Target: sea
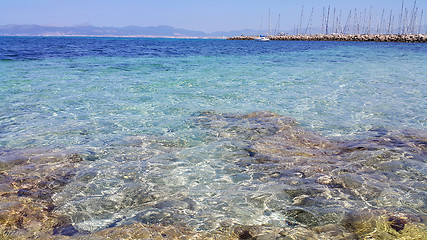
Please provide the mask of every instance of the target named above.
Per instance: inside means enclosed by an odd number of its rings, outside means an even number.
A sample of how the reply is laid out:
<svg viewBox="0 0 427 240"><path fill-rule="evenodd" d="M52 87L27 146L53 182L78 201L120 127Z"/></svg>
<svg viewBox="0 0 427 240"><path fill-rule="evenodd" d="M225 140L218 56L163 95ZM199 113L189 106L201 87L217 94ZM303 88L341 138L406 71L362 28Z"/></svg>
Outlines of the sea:
<svg viewBox="0 0 427 240"><path fill-rule="evenodd" d="M346 222L355 214L362 212L380 213L386 216L406 216L406 222L422 223L427 217L427 43L409 43L275 41L265 42L204 39L120 38L96 37L0 37L0 155L64 151L78 155L82 160L66 184L57 188L51 198L57 213L67 216L76 232L90 233L137 222L148 225L181 225L198 232L211 232L225 226L257 226L288 229L311 229L334 224L350 231Z"/></svg>

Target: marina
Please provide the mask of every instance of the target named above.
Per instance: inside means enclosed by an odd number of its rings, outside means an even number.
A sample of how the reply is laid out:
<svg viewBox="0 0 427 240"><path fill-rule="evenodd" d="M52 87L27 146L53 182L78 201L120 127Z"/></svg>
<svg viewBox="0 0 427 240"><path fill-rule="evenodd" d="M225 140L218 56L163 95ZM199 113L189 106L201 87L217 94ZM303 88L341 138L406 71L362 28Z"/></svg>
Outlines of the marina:
<svg viewBox="0 0 427 240"><path fill-rule="evenodd" d="M386 34L362 34L364 35L356 34L357 35L349 34L319 34L317 35L274 35L265 37L272 41L346 41L369 42L399 42L422 43L427 43L427 34ZM237 36L235 37L226 38L229 40L256 40L258 36Z"/></svg>
<svg viewBox="0 0 427 240"><path fill-rule="evenodd" d="M314 7L311 9L309 17L304 16L304 5L302 6L298 23L294 25L294 30L287 30L293 34L281 32L280 26L281 14L278 15L278 20L276 26L273 31L271 21L271 10L268 11L268 29L263 28L262 20L259 32L263 33L265 41L306 41L345 41L368 42L394 42L427 43L426 25L423 22L424 10L417 6L417 0L414 0L411 7L406 6L404 0L402 0L400 12L387 11L383 9L379 12L375 13L372 6L369 8L344 10L330 6L323 6L320 16L317 8L317 16ZM243 35L226 38L229 40L254 40L259 41L260 37L253 35ZM318 25L318 27L313 27L313 22ZM320 18L316 23L315 18Z"/></svg>

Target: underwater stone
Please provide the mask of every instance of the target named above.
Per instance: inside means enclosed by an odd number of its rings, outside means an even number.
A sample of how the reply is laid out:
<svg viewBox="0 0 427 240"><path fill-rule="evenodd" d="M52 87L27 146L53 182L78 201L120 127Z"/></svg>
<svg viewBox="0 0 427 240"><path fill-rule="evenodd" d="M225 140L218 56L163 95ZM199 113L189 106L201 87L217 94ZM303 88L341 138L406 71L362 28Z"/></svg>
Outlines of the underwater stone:
<svg viewBox="0 0 427 240"><path fill-rule="evenodd" d="M286 214L289 218L293 219L298 222L307 226L317 226L319 223L317 219L314 214L311 213L306 210L302 209L288 209L290 210L286 210Z"/></svg>
<svg viewBox="0 0 427 240"><path fill-rule="evenodd" d="M331 176L324 175L319 177L318 177L316 181L317 181L317 183L325 185L329 185L333 184L333 180Z"/></svg>
<svg viewBox="0 0 427 240"><path fill-rule="evenodd" d="M303 187L291 188L287 189L283 189L283 193L284 192L289 195L289 197L293 199L294 198L302 195L315 197L314 196L324 193L323 192L323 190L318 188L306 187L305 186Z"/></svg>
<svg viewBox="0 0 427 240"><path fill-rule="evenodd" d="M295 205L302 206L306 206L313 205L315 202L315 200L309 196L307 195L301 195L296 197L295 197L292 204Z"/></svg>
<svg viewBox="0 0 427 240"><path fill-rule="evenodd" d="M356 189L362 187L362 185L363 179L359 176L355 174L343 174L336 177L333 182L336 184L340 185L344 188L354 190L352 189Z"/></svg>
<svg viewBox="0 0 427 240"><path fill-rule="evenodd" d="M150 225L139 223L134 223L127 225L119 226L102 230L87 237L87 239L101 240L108 239L209 239L209 237L205 235L201 234L197 235L193 232L188 229L176 225L172 226L154 225Z"/></svg>
<svg viewBox="0 0 427 240"><path fill-rule="evenodd" d="M76 181L80 181L86 183L87 183L91 180L95 178L97 176L97 172L89 170L90 171L86 171L78 173L75 177Z"/></svg>
<svg viewBox="0 0 427 240"><path fill-rule="evenodd" d="M6 157L2 156L2 157L0 160L0 171L2 171L7 170L17 165L22 165L26 163L27 163L28 159L26 158L19 158L21 157L15 158L14 156L10 157Z"/></svg>
<svg viewBox="0 0 427 240"><path fill-rule="evenodd" d="M20 189L17 191L17 195L20 196L31 196L32 194L32 192L28 189Z"/></svg>
<svg viewBox="0 0 427 240"><path fill-rule="evenodd" d="M252 236L249 231L246 230L240 233L239 234L239 239L251 239L252 237Z"/></svg>
<svg viewBox="0 0 427 240"><path fill-rule="evenodd" d="M157 199L157 195L149 190L148 187L139 185L140 184L128 184L122 191L124 194L123 200L119 203L123 205L123 206L128 207L142 205L152 202Z"/></svg>
<svg viewBox="0 0 427 240"><path fill-rule="evenodd" d="M77 234L80 232L72 225L66 225L68 226L64 226L57 228L56 227L53 231L53 235L57 235L72 236Z"/></svg>
<svg viewBox="0 0 427 240"><path fill-rule="evenodd" d="M160 202L156 204L155 205L156 208L161 209L166 209L168 208L173 209L171 208L178 209L188 209L193 210L195 206L196 203L192 200L188 198L186 198L182 200L169 200Z"/></svg>
<svg viewBox="0 0 427 240"><path fill-rule="evenodd" d="M63 216L54 212L55 207L52 203L52 195L63 186L68 183L74 174L74 168L76 168L80 158L75 154L68 155L54 150L44 152L38 149L34 150L27 150L9 151L7 158L12 158L20 160L15 165L11 166L4 172L2 172L0 180L2 185L8 185L9 187L2 188L3 192L0 195L0 204L1 208L0 217L0 230L11 232L11 239L31 239L38 235L42 239L48 239L53 230L69 224L69 220ZM28 159L23 162L22 159Z"/></svg>
<svg viewBox="0 0 427 240"><path fill-rule="evenodd" d="M361 232L368 232L372 231L374 227L373 223L374 219L374 214L368 211L363 211L359 212L350 212L346 215L341 224L349 231L358 234Z"/></svg>
<svg viewBox="0 0 427 240"><path fill-rule="evenodd" d="M403 213L392 213L382 210L377 210L373 211L365 211L348 213L341 224L350 232L354 233L358 239L427 239L427 228L424 224L419 222L420 219L411 215Z"/></svg>
<svg viewBox="0 0 427 240"><path fill-rule="evenodd" d="M87 161L95 161L99 159L99 157L94 154L90 154L86 156L85 159Z"/></svg>
<svg viewBox="0 0 427 240"><path fill-rule="evenodd" d="M397 231L399 232L402 231L407 223L408 222L404 219L400 218L396 216L390 216L388 219L389 222L391 227Z"/></svg>
<svg viewBox="0 0 427 240"><path fill-rule="evenodd" d="M234 174L230 176L234 183L235 182L239 182L249 180L251 177L246 174Z"/></svg>
<svg viewBox="0 0 427 240"><path fill-rule="evenodd" d="M74 153L76 154L72 154L67 157L67 161L68 159L71 163L75 163L83 161L82 157L78 154Z"/></svg>
<svg viewBox="0 0 427 240"><path fill-rule="evenodd" d="M263 239L259 237L261 236L259 235L265 234L269 232L267 229L263 229L262 227L254 225L239 225L235 226L228 226L231 227L231 235L226 239ZM226 233L225 235L224 233L223 237L227 237ZM220 237L222 236L217 236Z"/></svg>
<svg viewBox="0 0 427 240"><path fill-rule="evenodd" d="M342 226L338 224L325 224L327 225L318 226L313 228L314 232L324 237L321 239L340 239L344 240L353 239L358 239L354 235L354 234L346 232L343 226Z"/></svg>
<svg viewBox="0 0 427 240"><path fill-rule="evenodd" d="M148 209L137 214L134 218L135 220L144 224L174 224L173 218L173 214L171 212L163 211L156 209L152 208L154 209Z"/></svg>
<svg viewBox="0 0 427 240"><path fill-rule="evenodd" d="M408 164L406 152L407 148L415 148L411 154L411 162L426 158L421 146L414 147L410 145L417 141L398 136L394 141L363 141L345 150L346 144L327 140L296 125L281 122L281 116L276 114L256 114L236 115L213 114L205 119L206 126L213 128L212 132L225 137L236 148L229 151L240 151L241 157L236 158L236 162L231 163L235 169L243 168L249 172L248 176L258 175L255 180L262 179L262 183L274 187L276 192L269 195L251 198L250 207L267 207L269 212L287 216L289 220L283 221L282 238L293 239L368 239L378 225L384 228L379 236L391 236L386 234L408 236L410 230L415 229L412 221L400 216L391 218L391 214L376 212L356 217L342 216L346 212L358 211L362 209L372 209L371 204L379 208L376 192L385 191L383 187L398 188L403 192L396 195L404 195L406 190L413 190L413 185L407 185L399 174L407 174L410 170L416 181L423 181L422 172L410 169L421 165ZM187 201L174 195L164 196L147 183L137 184L133 188L128 185L131 181L125 181L116 200L119 211L129 208L140 213L136 218L108 226L113 228L88 235L88 240L95 235L102 239L106 236L100 232L113 235L118 239L130 238L141 239L158 237L159 239L170 237L169 230L179 236L197 236L201 239L206 239L206 233L185 233L173 227L191 222L193 216L199 217ZM90 181L101 176L79 174L74 178L72 172L60 171L52 178L45 178L43 173L39 179L30 174L38 168L28 166L23 174L14 174L16 180L12 197L17 198L16 192L20 189L29 190L33 195L26 195L22 192L22 199L34 200L36 193L48 188L50 183L60 189L62 184L67 184L70 179L76 179ZM262 233L254 230L257 226L245 226L240 232L224 232L217 235L226 238L259 238L274 239L275 235L264 228ZM387 163L395 160L395 165L401 172L378 168L378 163ZM66 222L55 228L57 232L68 229L73 233L73 228ZM69 159L65 158L61 161L59 157L44 162L56 161L65 165ZM46 202L42 211L53 213L54 206L49 208ZM108 211L114 210L113 204L99 207ZM247 189L257 189L250 184L253 179L248 179ZM235 180L247 180L239 175L234 175ZM212 230L216 225L210 221L209 228L204 230ZM36 188L29 188L43 180L48 184L38 184ZM131 224L137 219L146 224ZM25 227L26 221L16 222ZM236 205L230 204L226 211ZM394 205L384 207L397 209ZM405 163L399 166L398 161ZM55 184L55 178L60 183ZM212 209L206 209L207 214ZM334 224L318 226L327 223ZM236 173L229 172L228 176ZM417 205L418 210L423 207ZM127 226L120 225L131 223Z"/></svg>

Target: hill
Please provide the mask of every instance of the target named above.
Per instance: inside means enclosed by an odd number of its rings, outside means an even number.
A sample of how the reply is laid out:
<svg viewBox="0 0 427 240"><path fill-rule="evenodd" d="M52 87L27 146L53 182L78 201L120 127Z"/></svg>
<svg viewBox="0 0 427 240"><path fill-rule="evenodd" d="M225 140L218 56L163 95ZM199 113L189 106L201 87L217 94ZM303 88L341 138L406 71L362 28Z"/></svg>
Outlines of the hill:
<svg viewBox="0 0 427 240"><path fill-rule="evenodd" d="M0 35L3 36L138 36L145 37L143 36L154 37L229 37L242 34L249 35L256 34L256 31L247 29L237 31L206 33L201 31L197 31L171 27L163 25L159 26L140 27L138 26L114 27L100 27L89 25L59 27L53 26L29 25L4 25L0 27Z"/></svg>

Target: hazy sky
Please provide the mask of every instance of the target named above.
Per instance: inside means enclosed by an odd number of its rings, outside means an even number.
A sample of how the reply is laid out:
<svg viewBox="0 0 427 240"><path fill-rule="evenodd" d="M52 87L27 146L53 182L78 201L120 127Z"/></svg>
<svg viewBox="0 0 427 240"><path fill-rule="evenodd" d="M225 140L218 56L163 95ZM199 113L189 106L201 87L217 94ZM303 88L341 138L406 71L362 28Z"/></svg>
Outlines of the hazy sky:
<svg viewBox="0 0 427 240"><path fill-rule="evenodd" d="M32 24L62 26L70 26L84 24L89 24L97 26L111 26L118 27L132 25L145 26L169 25L174 27L207 32L237 30L248 28L258 30L262 27L264 29L268 28L268 14L270 8L272 29L276 27L280 13L280 30L293 29L295 25L299 25L302 5L304 9L302 25L307 24L313 8L314 8L313 21L312 27L321 26L323 7L331 6L331 18L335 7L337 19L341 10L341 20L346 21L350 9L353 13L356 7L358 14L362 13L366 10L368 14L372 5L372 22L379 21L382 15L383 9L385 9L384 18L388 19L392 10L396 22L400 15L402 0L262 0L258 1L246 0L105 0L0 0L0 25L13 24ZM420 19L421 10L424 10L423 24L427 23L427 0L417 0L418 14L418 23ZM414 0L405 0L405 6L410 14L413 10Z"/></svg>

